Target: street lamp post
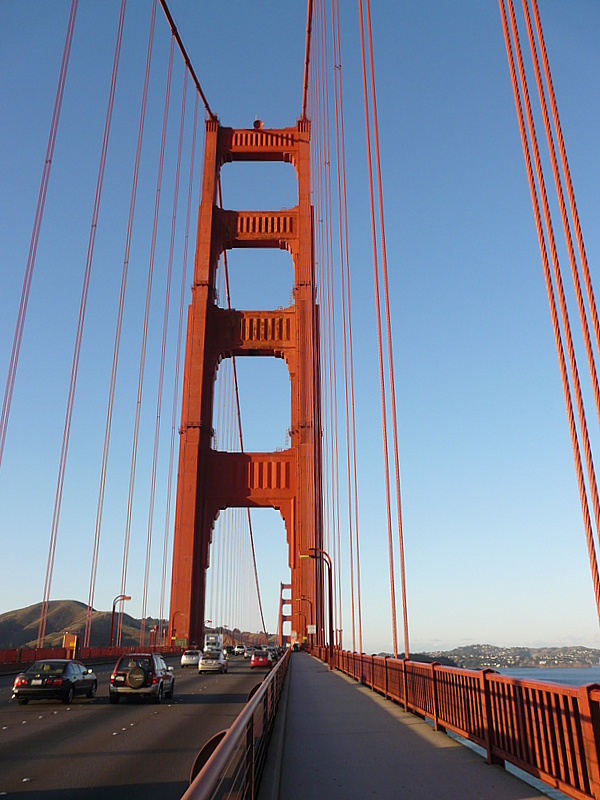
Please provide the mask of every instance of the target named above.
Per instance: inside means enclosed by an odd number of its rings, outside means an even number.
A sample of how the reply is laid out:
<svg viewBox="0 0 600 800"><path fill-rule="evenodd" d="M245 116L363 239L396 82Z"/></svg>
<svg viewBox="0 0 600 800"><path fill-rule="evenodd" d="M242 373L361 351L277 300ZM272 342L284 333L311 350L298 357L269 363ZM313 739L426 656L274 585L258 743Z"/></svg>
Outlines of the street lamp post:
<svg viewBox="0 0 600 800"><path fill-rule="evenodd" d="M333 592L332 569L332 564L329 555L321 548L312 547L308 549L308 557L316 559L318 553L328 566L328 583L329 605L329 668L333 670Z"/></svg>
<svg viewBox="0 0 600 800"><path fill-rule="evenodd" d="M295 601L300 602L304 601L308 603L310 608L310 624L313 625L314 623L313 607L313 603L311 599L305 595L301 595L298 599L297 597ZM313 637L312 644L314 644L314 633L308 635ZM306 616L305 619L306 621Z"/></svg>
<svg viewBox="0 0 600 800"><path fill-rule="evenodd" d="M122 601L126 601L131 600L131 596L120 594L113 600L112 609L111 623L110 644L111 649L113 645L114 624L115 616L115 609L117 602Z"/></svg>

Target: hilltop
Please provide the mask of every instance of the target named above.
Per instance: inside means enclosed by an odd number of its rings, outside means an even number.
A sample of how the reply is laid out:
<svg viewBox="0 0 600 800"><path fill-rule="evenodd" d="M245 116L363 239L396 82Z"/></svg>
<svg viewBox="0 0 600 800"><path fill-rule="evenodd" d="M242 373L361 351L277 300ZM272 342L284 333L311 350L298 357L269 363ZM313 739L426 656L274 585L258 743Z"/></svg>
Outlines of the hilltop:
<svg viewBox="0 0 600 800"><path fill-rule="evenodd" d="M64 633L76 634L82 641L86 623L87 605L74 600L49 601L46 628L45 647L61 647ZM0 648L36 647L41 608L42 604L38 603L27 607L0 614ZM109 646L112 612L93 611L90 647ZM123 625L121 642L123 646L138 646L141 621L123 613ZM160 620L149 617L146 621L145 628L148 633Z"/></svg>

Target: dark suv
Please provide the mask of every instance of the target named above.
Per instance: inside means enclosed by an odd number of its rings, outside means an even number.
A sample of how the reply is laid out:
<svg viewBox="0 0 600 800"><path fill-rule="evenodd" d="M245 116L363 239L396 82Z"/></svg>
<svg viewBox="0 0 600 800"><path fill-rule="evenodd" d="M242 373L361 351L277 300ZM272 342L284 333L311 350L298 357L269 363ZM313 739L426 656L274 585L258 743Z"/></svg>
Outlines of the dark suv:
<svg viewBox="0 0 600 800"><path fill-rule="evenodd" d="M155 703L160 703L164 697L169 699L173 697L175 679L173 673L173 667L167 665L160 654L134 653L121 656L110 677L109 690L110 703L114 704L118 703L121 696L134 696L151 697Z"/></svg>

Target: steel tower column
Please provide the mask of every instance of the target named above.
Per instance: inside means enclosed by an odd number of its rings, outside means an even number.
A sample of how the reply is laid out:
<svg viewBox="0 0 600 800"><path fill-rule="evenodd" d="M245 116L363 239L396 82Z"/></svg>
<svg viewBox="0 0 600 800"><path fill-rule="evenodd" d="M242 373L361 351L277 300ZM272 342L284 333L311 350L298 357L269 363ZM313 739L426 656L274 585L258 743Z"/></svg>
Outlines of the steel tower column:
<svg viewBox="0 0 600 800"><path fill-rule="evenodd" d="M323 631L323 573L321 561L298 557L311 547L322 548L321 429L318 330L318 313L315 290L312 209L310 201L310 123L305 118L292 128L264 130L260 122L252 129L221 128L216 120L207 120L202 198L200 205L192 298L188 314L170 613L170 637L201 645L203 639L206 573L214 524L220 510L230 506L278 508L286 525L292 596L308 596L314 601L316 630ZM257 355L284 358L288 367L291 386L291 448L273 453L226 453L212 449L214 386L218 364L223 357ZM274 247L287 250L293 259L295 277L294 304L285 310L259 312L221 309L216 304L216 273L221 252L234 247ZM233 161L284 161L294 164L298 180L298 206L276 212L223 210L216 206L216 192L221 165ZM306 618L292 604L292 631L301 643L306 637Z"/></svg>

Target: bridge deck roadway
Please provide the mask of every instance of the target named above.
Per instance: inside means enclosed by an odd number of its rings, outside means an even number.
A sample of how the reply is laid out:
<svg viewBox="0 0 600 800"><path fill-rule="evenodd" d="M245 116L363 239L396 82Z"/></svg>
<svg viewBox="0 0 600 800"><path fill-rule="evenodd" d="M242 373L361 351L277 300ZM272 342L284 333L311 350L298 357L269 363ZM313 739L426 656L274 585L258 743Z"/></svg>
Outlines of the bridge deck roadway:
<svg viewBox="0 0 600 800"><path fill-rule="evenodd" d="M292 654L285 722L272 741L269 750L269 760L258 800L306 800L312 798L376 799L450 800L548 800L546 796L499 766L491 766L478 754L442 732L436 732L431 725L338 672L330 672L324 664L304 653ZM279 752L279 764L273 763Z"/></svg>

